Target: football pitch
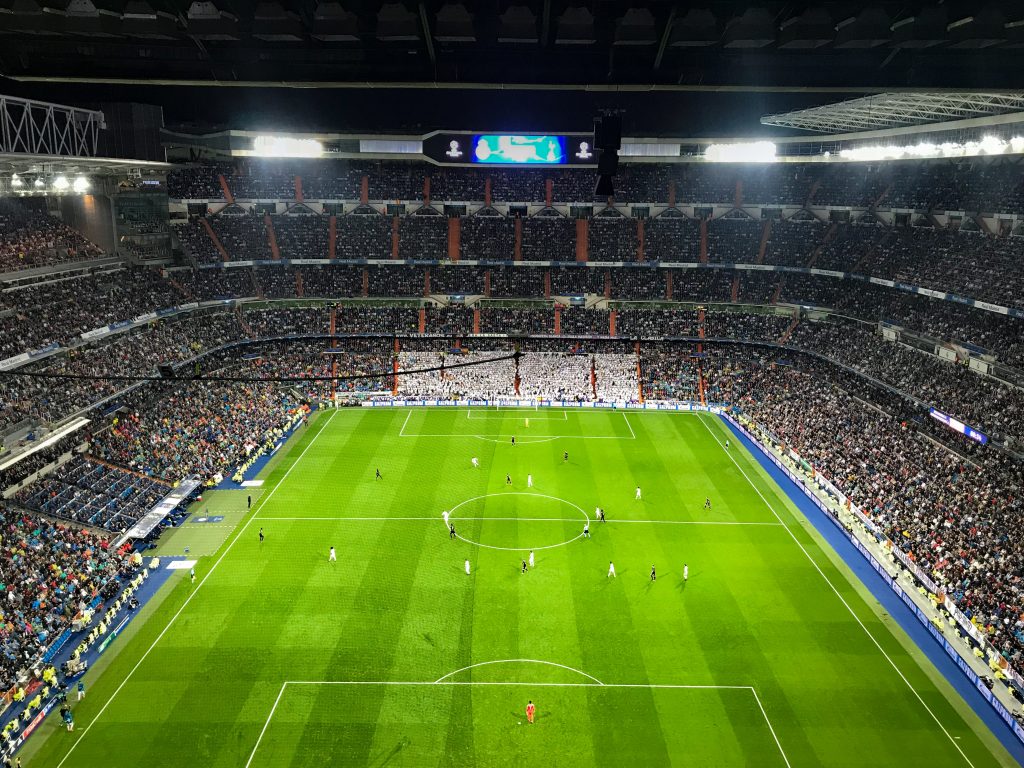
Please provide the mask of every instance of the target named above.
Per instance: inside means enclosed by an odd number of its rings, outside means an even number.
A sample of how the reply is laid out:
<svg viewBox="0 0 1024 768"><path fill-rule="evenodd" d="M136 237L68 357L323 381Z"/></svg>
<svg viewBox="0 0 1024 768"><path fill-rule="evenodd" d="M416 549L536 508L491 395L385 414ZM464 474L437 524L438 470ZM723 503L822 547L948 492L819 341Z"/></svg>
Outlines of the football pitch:
<svg viewBox="0 0 1024 768"><path fill-rule="evenodd" d="M74 708L78 729L70 735L49 722L24 765L57 768L263 768L343 766L900 766L974 766L1015 765L994 737L881 609L717 417L706 414L572 410L362 409L321 413L294 438L244 516L216 552L199 560L195 585L184 575L106 667L87 678L89 696ZM451 539L442 512L448 510L458 538ZM535 723L526 722L525 707L536 704ZM595 521L597 506L604 508L608 522ZM535 567L521 570L532 549Z"/></svg>

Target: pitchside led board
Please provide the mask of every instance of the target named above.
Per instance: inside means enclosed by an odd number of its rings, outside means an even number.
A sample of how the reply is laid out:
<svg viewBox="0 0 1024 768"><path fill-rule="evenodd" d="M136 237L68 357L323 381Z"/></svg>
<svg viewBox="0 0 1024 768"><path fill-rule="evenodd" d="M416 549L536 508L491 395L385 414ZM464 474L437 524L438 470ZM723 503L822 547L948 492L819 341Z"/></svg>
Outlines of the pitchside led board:
<svg viewBox="0 0 1024 768"><path fill-rule="evenodd" d="M431 135L423 141L423 153L440 164L522 166L597 166L597 155L593 147L593 136L588 134L561 134L557 135L445 133Z"/></svg>

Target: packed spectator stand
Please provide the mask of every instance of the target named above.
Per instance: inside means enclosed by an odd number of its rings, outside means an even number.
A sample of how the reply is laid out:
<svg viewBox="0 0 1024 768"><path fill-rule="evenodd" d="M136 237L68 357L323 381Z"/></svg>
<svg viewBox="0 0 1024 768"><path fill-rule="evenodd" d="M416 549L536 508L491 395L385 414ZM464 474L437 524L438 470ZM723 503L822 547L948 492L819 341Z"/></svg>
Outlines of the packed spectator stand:
<svg viewBox="0 0 1024 768"><path fill-rule="evenodd" d="M168 484L194 472L206 478L228 474L252 453L281 438L308 403L382 395L511 397L516 395L512 361L429 374L387 375L397 352L400 370L431 366L442 359L483 360L511 351L509 336L524 336L518 396L630 402L665 399L727 404L740 409L834 482L949 591L1013 663L1024 649L1024 610L1016 584L1023 554L1012 532L1021 511L1024 396L1011 370L998 379L967 367L967 351L1018 371L1024 367L1024 319L859 278L770 268L814 268L891 281L1012 307L1021 306L1024 238L1010 227L989 231L968 214L956 222L924 214L929 211L1024 212L1024 183L1008 164L965 169L939 164L750 167L627 165L614 205L622 214L566 214L561 203L594 204L591 174L566 171L455 170L400 163L331 163L197 167L170 175L171 196L211 202L210 210L174 227L185 259L168 270L127 268L9 283L0 294L3 358L60 344L1 381L0 420L7 430L25 421L54 423L85 409L98 419L87 452L24 488L2 509L4 541L28 581L58 569L93 590L101 574L118 570L118 559L80 525L120 530L142 515ZM0 267L7 271L85 259L100 251L43 209L19 202L0 206ZM8 577L4 672L8 677L69 619L81 595L24 589ZM151 375L163 364L188 369L227 371L254 382L113 382L102 375ZM930 404L967 421L994 439L989 446L971 445L926 417ZM174 307L215 300L231 304L187 309L93 339L81 334ZM879 324L935 340L932 350L883 338ZM0 475L6 488L50 461L48 453ZM441 201L483 202L465 214L445 212ZM274 214L255 213L245 200L279 200ZM875 215L886 207L917 210L903 220ZM830 217L823 206L864 208L848 217ZM82 376L65 380L30 378L31 372ZM937 359L934 345L955 352L956 362ZM334 257L334 264L273 263ZM406 202L402 213L389 213L383 201ZM50 516L76 522L73 530L50 524ZM322 208L321 201L345 202L336 214ZM622 204L653 204L645 214ZM794 209L761 213L761 205ZM259 342L294 335L302 340Z"/></svg>

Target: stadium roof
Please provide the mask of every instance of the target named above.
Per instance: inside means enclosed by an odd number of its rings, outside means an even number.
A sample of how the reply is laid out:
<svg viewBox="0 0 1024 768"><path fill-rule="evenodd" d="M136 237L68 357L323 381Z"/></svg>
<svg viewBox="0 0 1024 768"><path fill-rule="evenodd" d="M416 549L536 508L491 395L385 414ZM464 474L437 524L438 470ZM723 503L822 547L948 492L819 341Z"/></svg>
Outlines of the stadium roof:
<svg viewBox="0 0 1024 768"><path fill-rule="evenodd" d="M910 92L878 94L836 103L765 116L760 119L763 125L792 128L820 133L832 134L921 125L982 117L1024 112L1024 91L1010 92Z"/></svg>
<svg viewBox="0 0 1024 768"><path fill-rule="evenodd" d="M8 78L38 82L80 81L121 83L286 84L341 83L367 86L387 83L688 86L711 87L734 85L840 89L860 94L899 88L1024 88L1024 14L1017 8L995 3L981 7L958 0L937 4L882 0L872 3L726 0L694 5L663 0L609 0L585 4L577 0L499 0L482 4L455 0L267 0L256 3L225 0L0 0L0 72Z"/></svg>

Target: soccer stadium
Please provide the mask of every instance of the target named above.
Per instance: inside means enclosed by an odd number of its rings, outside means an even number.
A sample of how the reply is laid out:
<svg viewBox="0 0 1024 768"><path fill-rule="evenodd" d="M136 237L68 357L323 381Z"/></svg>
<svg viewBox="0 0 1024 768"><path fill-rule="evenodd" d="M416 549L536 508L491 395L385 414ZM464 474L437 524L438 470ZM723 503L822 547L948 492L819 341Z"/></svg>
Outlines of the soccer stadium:
<svg viewBox="0 0 1024 768"><path fill-rule="evenodd" d="M1024 17L1014 4L580 2L576 0L263 2L159 0L15 0L0 7L0 765L30 768L608 767L1024 767L1024 45Z"/></svg>

